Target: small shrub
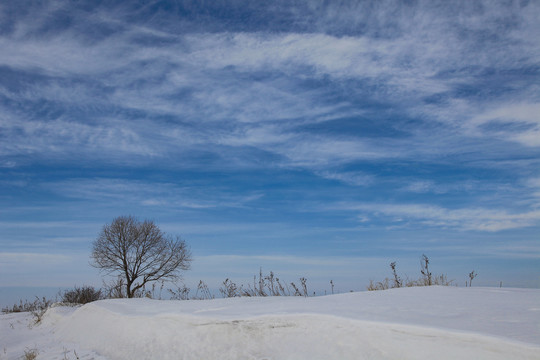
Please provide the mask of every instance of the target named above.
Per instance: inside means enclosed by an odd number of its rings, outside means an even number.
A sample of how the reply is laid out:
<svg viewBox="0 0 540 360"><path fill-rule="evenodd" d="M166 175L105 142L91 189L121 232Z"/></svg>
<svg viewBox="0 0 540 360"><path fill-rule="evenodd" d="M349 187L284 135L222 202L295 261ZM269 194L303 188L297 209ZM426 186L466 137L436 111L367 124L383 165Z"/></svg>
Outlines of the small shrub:
<svg viewBox="0 0 540 360"><path fill-rule="evenodd" d="M302 288L303 294L304 297L308 297L307 283L307 279L303 277L299 279L300 280Z"/></svg>
<svg viewBox="0 0 540 360"><path fill-rule="evenodd" d="M263 276L262 269L260 269L258 282L256 276L253 277L253 286L249 285L246 289L241 285L241 296L253 297L258 296L266 297L267 296L290 296L291 292L288 286L283 284L278 277L277 278L271 270L269 275Z"/></svg>
<svg viewBox="0 0 540 360"><path fill-rule="evenodd" d="M228 278L223 281L219 291L222 297L226 298L237 297L256 297L279 296L309 296L307 285L307 280L304 276L300 278L300 287L291 282L290 285L295 292L291 291L289 285L283 283L271 270L268 275L264 275L261 267L258 275L253 276L253 283L246 286L238 284ZM194 297L189 297L190 289L183 285L175 289L167 289L171 296L171 300L186 300L190 299L203 300L215 298L204 281L200 280ZM333 281L331 283L333 292ZM315 296L315 291L312 295Z"/></svg>
<svg viewBox="0 0 540 360"><path fill-rule="evenodd" d="M65 291L62 296L62 302L72 304L85 304L102 299L102 294L101 290L97 290L90 286L84 286L82 287L74 287L73 289Z"/></svg>
<svg viewBox="0 0 540 360"><path fill-rule="evenodd" d="M127 296L125 293L125 287L124 280L120 277L116 277L118 278L108 281L103 280L103 285L102 286L104 293L104 297L108 299L126 298Z"/></svg>
<svg viewBox="0 0 540 360"><path fill-rule="evenodd" d="M410 280L408 279L404 282L398 275L396 269L396 262L392 262L390 266L392 270L393 279L386 278L381 282L374 283L371 279L367 289L368 291L383 290L394 288L406 287L427 286L438 285L445 286L449 286L453 284L453 280L448 280L446 274L436 275L432 274L429 268L429 258L423 253L421 260L421 268L420 272L422 276L416 280Z"/></svg>
<svg viewBox="0 0 540 360"><path fill-rule="evenodd" d="M390 283L390 279L386 278L381 282L374 283L373 280L370 280L370 284L367 286L367 290L369 291L386 290L390 288L389 281Z"/></svg>
<svg viewBox="0 0 540 360"><path fill-rule="evenodd" d="M11 307L2 308L2 312L6 314L9 313L30 312L34 320L34 324L38 324L41 322L42 318L46 311L50 308L54 301L44 298L46 297L38 298L38 297L32 302L28 302L27 300L23 303L22 299L19 305L16 304Z"/></svg>
<svg viewBox="0 0 540 360"><path fill-rule="evenodd" d="M425 286L429 286L433 285L432 278L432 274L429 270L429 261L428 257L424 254L422 255L421 266L421 273L423 277L422 279Z"/></svg>
<svg viewBox="0 0 540 360"><path fill-rule="evenodd" d="M403 283L401 278L398 275L396 269L396 262L392 262L390 265L391 268L393 273L394 281L393 287L395 288L399 288L402 287Z"/></svg>
<svg viewBox="0 0 540 360"><path fill-rule="evenodd" d="M168 289L168 290L171 295L171 300L188 300L189 298L190 288L186 287L186 285L182 283L182 286L178 286L177 289L173 290L174 289Z"/></svg>
<svg viewBox="0 0 540 360"><path fill-rule="evenodd" d="M433 283L433 285L445 286L449 286L453 285L454 281L455 280L448 280L446 274L441 274L437 276L435 276Z"/></svg>
<svg viewBox="0 0 540 360"><path fill-rule="evenodd" d="M294 296L302 296L302 293L296 285L295 283L291 282L290 284L291 286L294 290Z"/></svg>
<svg viewBox="0 0 540 360"><path fill-rule="evenodd" d="M205 300L214 299L214 297L211 293L206 283L204 283L201 279L196 290L195 299L201 300Z"/></svg>
<svg viewBox="0 0 540 360"><path fill-rule="evenodd" d="M223 285L219 290L223 297L226 298L236 297L241 296L242 292L242 287L238 288L238 286L233 282L229 279L227 277L223 283Z"/></svg>
<svg viewBox="0 0 540 360"><path fill-rule="evenodd" d="M21 299L19 304L14 304L13 306L9 307L10 306L5 307L2 309L2 313L6 314L10 313L29 312L32 310L33 303L29 303L26 299L24 303Z"/></svg>
<svg viewBox="0 0 540 360"><path fill-rule="evenodd" d="M40 299L40 298L36 297L36 299L33 304L33 310L30 311L33 317L34 323L36 325L40 323L41 323L43 316L53 303L53 301L49 300L44 297Z"/></svg>
<svg viewBox="0 0 540 360"><path fill-rule="evenodd" d="M163 281L160 281L159 292L157 292L156 283L152 283L152 290L146 292L145 296L152 299L156 299L161 300L162 298L162 294L165 284L165 280L161 280Z"/></svg>
<svg viewBox="0 0 540 360"><path fill-rule="evenodd" d="M236 297L256 297L279 296L309 296L307 285L307 279L304 277L299 278L300 286L298 286L294 283L289 283L294 291L290 290L289 285L283 283L271 270L268 275L264 275L261 267L258 275L253 276L253 283L246 286L237 284L228 278L223 281L222 285L219 289L220 294L225 298ZM214 298L210 293L206 285L201 281L197 289L194 299L207 299ZM173 299L187 299L187 293L183 294L182 288L177 291L168 290L173 295ZM331 283L333 288L333 281Z"/></svg>
<svg viewBox="0 0 540 360"><path fill-rule="evenodd" d="M470 274L469 272L469 285L467 286L471 287L472 286L472 282L475 277L477 277L478 274L473 270ZM501 286L502 288L502 283Z"/></svg>
<svg viewBox="0 0 540 360"><path fill-rule="evenodd" d="M275 296L289 296L290 294L290 293L289 289L284 287L281 283L278 277L277 279L276 277L277 291L274 295Z"/></svg>

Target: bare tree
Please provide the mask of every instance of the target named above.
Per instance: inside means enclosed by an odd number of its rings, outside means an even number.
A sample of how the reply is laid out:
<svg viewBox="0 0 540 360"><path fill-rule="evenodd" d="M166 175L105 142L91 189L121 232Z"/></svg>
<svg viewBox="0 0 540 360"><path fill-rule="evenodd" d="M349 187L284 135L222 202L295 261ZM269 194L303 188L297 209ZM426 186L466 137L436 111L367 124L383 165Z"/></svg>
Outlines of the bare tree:
<svg viewBox="0 0 540 360"><path fill-rule="evenodd" d="M174 238L162 232L154 222L146 220L142 222L131 216L121 216L114 219L111 224L105 225L94 242L92 254L93 266L107 272L109 274L115 274L121 279L125 279L120 283L125 285L125 293L128 298L132 298L137 292L144 288L147 283L159 280L176 280L179 276L179 271L190 269L191 257L189 249L185 242L178 237Z"/></svg>

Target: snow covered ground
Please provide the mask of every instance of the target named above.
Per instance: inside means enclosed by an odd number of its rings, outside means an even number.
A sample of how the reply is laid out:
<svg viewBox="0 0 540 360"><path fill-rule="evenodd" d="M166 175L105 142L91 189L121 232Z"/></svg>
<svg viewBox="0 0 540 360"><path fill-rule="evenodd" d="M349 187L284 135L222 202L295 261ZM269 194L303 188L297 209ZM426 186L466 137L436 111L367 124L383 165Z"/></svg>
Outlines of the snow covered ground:
<svg viewBox="0 0 540 360"><path fill-rule="evenodd" d="M463 288L447 287L418 287L383 291L352 293L310 298L288 297L218 299L214 300L164 301L141 299L100 301L76 308L56 307L48 311L41 325L28 327L30 316L26 314L8 314L0 316L0 359L20 359L24 352L36 349L40 359L403 359L540 359L540 289Z"/></svg>

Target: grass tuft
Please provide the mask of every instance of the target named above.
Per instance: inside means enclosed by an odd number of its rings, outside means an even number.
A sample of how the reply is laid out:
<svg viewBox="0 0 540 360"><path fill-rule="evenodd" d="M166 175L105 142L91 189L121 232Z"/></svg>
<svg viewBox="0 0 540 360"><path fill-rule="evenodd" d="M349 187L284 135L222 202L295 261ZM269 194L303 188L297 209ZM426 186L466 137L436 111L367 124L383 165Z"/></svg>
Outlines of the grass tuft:
<svg viewBox="0 0 540 360"><path fill-rule="evenodd" d="M37 349L26 349L24 352L23 359L26 360L35 360L37 357L39 353Z"/></svg>

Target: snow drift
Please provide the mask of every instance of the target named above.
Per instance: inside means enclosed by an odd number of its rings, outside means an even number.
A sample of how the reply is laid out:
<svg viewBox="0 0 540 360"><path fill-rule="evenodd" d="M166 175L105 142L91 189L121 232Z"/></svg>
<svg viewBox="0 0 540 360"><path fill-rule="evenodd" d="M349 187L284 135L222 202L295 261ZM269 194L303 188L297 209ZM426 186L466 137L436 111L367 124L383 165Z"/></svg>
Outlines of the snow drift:
<svg viewBox="0 0 540 360"><path fill-rule="evenodd" d="M285 297L259 298L239 298L193 301L163 301L144 299L129 299L99 301L75 309L55 308L48 311L43 324L39 327L42 332L47 330L51 341L66 347L77 347L79 358L134 359L422 359L540 359L540 289L511 289L426 287L344 294L311 298ZM40 358L54 358L55 352L51 349L48 355L42 352Z"/></svg>

